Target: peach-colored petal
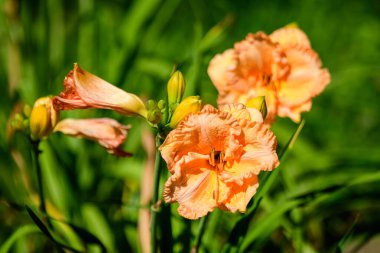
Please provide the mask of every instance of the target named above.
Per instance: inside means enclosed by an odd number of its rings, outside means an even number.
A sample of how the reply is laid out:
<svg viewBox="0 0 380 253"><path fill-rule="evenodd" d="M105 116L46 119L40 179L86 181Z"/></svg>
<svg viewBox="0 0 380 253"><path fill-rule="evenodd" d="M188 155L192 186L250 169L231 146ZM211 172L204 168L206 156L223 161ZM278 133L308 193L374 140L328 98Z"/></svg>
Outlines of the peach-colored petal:
<svg viewBox="0 0 380 253"><path fill-rule="evenodd" d="M212 60L208 68L208 73L210 78L214 84L216 88L220 91L222 91L228 84L229 83L228 78L229 73L228 72L236 68L236 63L234 55L234 50L230 49L224 52L224 53L216 55Z"/></svg>
<svg viewBox="0 0 380 253"><path fill-rule="evenodd" d="M232 183L228 185L231 189L229 198L224 202L223 206L220 207L221 209L231 211L229 212L234 212L238 211L241 212L245 212L247 206L249 202L256 192L259 185L258 178L258 176L252 176L251 178L245 179L243 184L241 185L236 184Z"/></svg>
<svg viewBox="0 0 380 253"><path fill-rule="evenodd" d="M180 123L174 131L170 132L162 146L160 148L161 153L165 161L167 162L169 170L172 172L174 164L184 155L188 154L190 152L197 152L203 154L209 153L212 149L221 150L227 145L226 154L227 157L233 156L240 152L241 148L240 144L236 140L240 134L240 128L237 121L231 114L220 112L211 106L208 105L203 108L201 112L196 114L191 114Z"/></svg>
<svg viewBox="0 0 380 253"><path fill-rule="evenodd" d="M196 219L209 213L229 196L229 189L218 178L218 174L212 168L208 162L208 156L191 153L191 154L183 157L176 167L175 172L166 183L165 186L163 195L166 202L172 202L176 201L180 204L178 210L179 214L189 219Z"/></svg>
<svg viewBox="0 0 380 253"><path fill-rule="evenodd" d="M248 108L242 104L224 104L219 106L219 110L230 113L235 119L240 120L247 120L262 123L263 119L262 115L259 110L258 110L254 108Z"/></svg>
<svg viewBox="0 0 380 253"><path fill-rule="evenodd" d="M235 49L238 56L238 65L239 71L243 77L247 77L255 75L271 75L272 71L272 63L274 60L274 48L269 39L266 35L262 33L255 34L257 35L251 34L247 35L246 39L240 42L235 44Z"/></svg>
<svg viewBox="0 0 380 253"><path fill-rule="evenodd" d="M285 27L279 29L275 31L270 35L270 39L274 42L278 42L282 47L286 48L294 46L299 46L305 48L311 48L310 42L306 35L303 31L298 28L294 27Z"/></svg>
<svg viewBox="0 0 380 253"><path fill-rule="evenodd" d="M247 88L264 86L273 81L281 80L289 71L289 66L287 62L286 57L283 51L271 41L269 37L260 31L258 34L248 34L245 40L235 44L235 51L237 55L238 63L237 67L235 71L241 79L240 82L246 82L249 87ZM239 88L242 90L247 90L242 87Z"/></svg>
<svg viewBox="0 0 380 253"><path fill-rule="evenodd" d="M279 83L278 94L279 103L289 107L299 105L306 102L321 92L330 81L330 76L328 70L320 68L320 61L318 55L311 50L307 50L298 48L291 48L287 50L287 56L292 68L292 70L286 81Z"/></svg>
<svg viewBox="0 0 380 253"><path fill-rule="evenodd" d="M243 184L245 179L258 175L262 171L270 171L279 165L279 161L275 150L276 144L276 140L274 134L270 131L268 126L266 125L248 121L244 121L242 126L245 136L245 142L244 151L239 159L231 163L226 164L223 171L220 174L221 178L226 182L234 182L239 185Z"/></svg>
<svg viewBox="0 0 380 253"><path fill-rule="evenodd" d="M112 119L106 118L96 118L94 119L66 119L59 122L56 126L54 130L56 132L61 132L68 135L81 138L85 138L97 141L100 145L104 147L110 153L119 156L131 156L131 153L122 150L121 146L125 140L130 126L122 125L116 121Z"/></svg>
<svg viewBox="0 0 380 253"><path fill-rule="evenodd" d="M212 196L216 186L215 172L208 168L211 166L207 163L207 155L204 159L196 158L188 162L184 162L168 180L165 184L163 195L165 202L172 202L176 201L180 204L178 212L183 216L190 219L195 219L205 215L216 207L216 203Z"/></svg>
<svg viewBox="0 0 380 253"><path fill-rule="evenodd" d="M251 120L251 115L250 113L243 104L225 104L219 106L219 110L230 113L235 119L238 119Z"/></svg>
<svg viewBox="0 0 380 253"><path fill-rule="evenodd" d="M280 105L278 109L278 116L283 117L288 117L294 121L295 122L299 123L301 120L301 113L304 112L310 111L312 104L311 100L308 101L303 103L298 106L289 107Z"/></svg>
<svg viewBox="0 0 380 253"><path fill-rule="evenodd" d="M138 115L146 117L146 109L143 102L135 94L128 93L96 76L80 68L78 64L74 64L74 70L68 74L64 81L64 86L65 90L58 96L54 98L54 105L57 109L61 110L78 109L91 108L110 109L129 116Z"/></svg>

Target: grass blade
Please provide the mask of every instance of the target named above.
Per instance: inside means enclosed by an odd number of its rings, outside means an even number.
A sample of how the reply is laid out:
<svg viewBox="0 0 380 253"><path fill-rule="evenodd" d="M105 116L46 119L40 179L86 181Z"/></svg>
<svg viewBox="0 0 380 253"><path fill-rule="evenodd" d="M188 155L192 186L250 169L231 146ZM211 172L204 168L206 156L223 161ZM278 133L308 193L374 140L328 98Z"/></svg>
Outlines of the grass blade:
<svg viewBox="0 0 380 253"><path fill-rule="evenodd" d="M22 237L32 233L36 233L41 231L33 225L26 225L18 229L1 245L0 249L0 253L5 253L10 252L10 250L12 246L16 241Z"/></svg>

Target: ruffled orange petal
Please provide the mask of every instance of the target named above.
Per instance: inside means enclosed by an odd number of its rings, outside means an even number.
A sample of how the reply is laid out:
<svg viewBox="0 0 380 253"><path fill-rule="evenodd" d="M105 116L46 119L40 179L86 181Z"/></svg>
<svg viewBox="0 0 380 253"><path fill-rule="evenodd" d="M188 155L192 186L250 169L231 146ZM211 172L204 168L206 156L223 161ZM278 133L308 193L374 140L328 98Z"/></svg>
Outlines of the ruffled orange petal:
<svg viewBox="0 0 380 253"><path fill-rule="evenodd" d="M220 92L226 88L229 84L229 79L230 71L233 71L236 67L236 62L234 52L234 50L230 49L224 52L224 53L216 55L212 60L209 65L208 69L208 73L210 78L219 92Z"/></svg>
<svg viewBox="0 0 380 253"><path fill-rule="evenodd" d="M238 140L241 133L238 121L230 114L221 112L209 105L206 105L200 113L191 114L181 121L175 130L171 131L160 148L162 156L168 165L169 171L173 172L173 166L182 156L192 152L203 154L209 154L213 148L217 151L223 150L227 147L225 151L226 157L232 157L238 155L241 150L241 146Z"/></svg>
<svg viewBox="0 0 380 253"><path fill-rule="evenodd" d="M165 202L173 202L177 201L179 204L178 210L179 214L189 219L196 219L207 214L207 213L212 211L216 206L216 201L212 198L213 194L216 190L216 174L212 170L207 162L208 156L193 154L193 156L189 156L190 161L184 162L179 166L176 167L176 171L168 180L165 184L163 195Z"/></svg>
<svg viewBox="0 0 380 253"><path fill-rule="evenodd" d="M244 213L248 204L251 199L255 194L259 185L258 178L258 176L252 176L251 178L245 179L243 184L239 185L234 183L230 183L226 185L231 189L229 197L225 201L220 207L222 210L226 210L231 212L235 212L237 211L242 212Z"/></svg>
<svg viewBox="0 0 380 253"><path fill-rule="evenodd" d="M240 120L245 120L257 122L261 123L263 122L263 118L261 112L254 108L247 108L245 105L241 104L225 104L219 106L219 110L230 113L235 119Z"/></svg>
<svg viewBox="0 0 380 253"><path fill-rule="evenodd" d="M243 185L245 179L257 176L262 171L268 171L273 169L279 165L279 161L276 152L276 140L274 134L270 131L268 126L266 125L253 122L245 121L242 126L245 138L245 142L244 151L239 159L231 163L227 163L224 168L223 172L220 173L222 179L226 182L233 182L239 185Z"/></svg>
<svg viewBox="0 0 380 253"><path fill-rule="evenodd" d="M78 64L74 64L74 70L68 74L64 81L64 86L65 90L58 96L54 98L54 106L60 110L64 110L90 108L110 109L129 116L138 115L146 117L146 109L143 102L136 95L126 92L96 76L80 68Z"/></svg>
<svg viewBox="0 0 380 253"><path fill-rule="evenodd" d="M264 33L259 33L255 34L251 34L247 35L246 39L242 41L235 44L235 48L237 56L238 61L238 65L237 67L242 77L248 78L251 77L265 75L269 76L272 72L272 64L274 61L274 48L269 39Z"/></svg>
<svg viewBox="0 0 380 253"><path fill-rule="evenodd" d="M291 48L287 50L287 56L292 68L292 70L286 81L279 83L277 96L281 105L290 107L294 106L298 106L309 101L313 97L319 94L327 85L330 81L330 77L329 72L325 69L321 69L321 64L318 55L311 50L307 50L298 48Z"/></svg>
<svg viewBox="0 0 380 253"><path fill-rule="evenodd" d="M94 119L66 119L59 122L56 126L54 130L56 132L61 132L68 135L81 138L85 138L97 141L100 145L104 147L110 153L119 156L131 156L132 154L128 152L122 150L121 146L125 140L130 126L122 125L116 121L112 119L106 118L98 118Z"/></svg>
<svg viewBox="0 0 380 253"><path fill-rule="evenodd" d="M229 190L224 183L219 180L216 172L208 162L208 156L194 153L183 157L178 163L175 169L175 173L171 176L165 184L163 195L165 202L179 202L178 213L184 217L190 219L196 219L203 216L212 211L217 207L220 202L224 202L229 195Z"/></svg>
<svg viewBox="0 0 380 253"><path fill-rule="evenodd" d="M283 48L286 48L296 46L306 48L311 48L310 42L306 34L301 30L295 27L285 27L279 29L275 31L269 36L272 41L275 42L279 43Z"/></svg>
<svg viewBox="0 0 380 253"><path fill-rule="evenodd" d="M289 107L280 105L278 109L278 116L283 117L288 117L297 123L301 121L301 113L304 112L310 111L312 104L311 100L297 106Z"/></svg>
<svg viewBox="0 0 380 253"><path fill-rule="evenodd" d="M238 90L243 90L243 88L252 88L265 86L271 82L283 79L289 72L290 68L285 55L282 49L272 42L266 34L259 32L259 33L247 35L246 39L240 42L235 44L235 50L237 57L238 64L235 71L242 80L240 80L246 87L242 87Z"/></svg>

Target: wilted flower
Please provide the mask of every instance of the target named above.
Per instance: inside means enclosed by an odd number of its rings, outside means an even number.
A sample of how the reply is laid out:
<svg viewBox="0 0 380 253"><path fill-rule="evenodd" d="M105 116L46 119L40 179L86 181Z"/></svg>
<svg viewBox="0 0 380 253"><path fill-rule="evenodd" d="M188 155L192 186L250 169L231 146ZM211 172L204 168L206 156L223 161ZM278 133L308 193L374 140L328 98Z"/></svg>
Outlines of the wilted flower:
<svg viewBox="0 0 380 253"><path fill-rule="evenodd" d="M121 146L125 140L127 136L128 131L131 127L128 125L123 125L119 123L115 120L108 118L96 118L92 119L66 119L59 122L55 128L53 132L61 132L68 135L81 138L85 138L97 141L100 145L104 147L110 153L119 156L131 156L132 154L123 150L122 150Z"/></svg>
<svg viewBox="0 0 380 253"><path fill-rule="evenodd" d="M124 115L130 116L139 115L145 118L147 113L144 104L138 96L128 93L96 76L80 68L78 64L74 64L74 70L70 71L64 81L64 92L61 92L60 96L54 97L54 105L57 110L63 110L78 109L91 108L110 109L118 112Z"/></svg>
<svg viewBox="0 0 380 253"><path fill-rule="evenodd" d="M31 138L34 140L39 140L43 138L48 136L53 130L57 123L59 119L59 111L55 110L52 103L52 99L49 97L43 97L36 100L36 101L30 114L30 125Z"/></svg>
<svg viewBox="0 0 380 253"><path fill-rule="evenodd" d="M188 219L196 219L212 211L217 207L221 209L233 212L237 211L244 212L249 201L255 193L258 186L258 173L274 169L279 163L276 152L276 140L274 135L262 121L261 113L255 109L246 108L241 105L229 105L221 106L219 110L209 105L205 106L201 112L190 114L180 122L176 129L170 132L160 149L162 155L168 166L169 171L172 175L165 184L163 196L166 202L179 202L178 213Z"/></svg>
<svg viewBox="0 0 380 253"><path fill-rule="evenodd" d="M330 81L330 76L327 69L322 69L320 60L317 54L311 47L308 38L300 29L293 27L285 27L274 32L268 36L264 33L250 34L243 41L236 43L233 49L226 50L223 54L215 56L209 65L208 72L211 79L219 92L218 103L222 104L233 103L241 103L246 104L249 100L258 96L265 96L268 107L268 116L266 121L269 123L274 121L276 115L283 117L289 117L294 121L299 122L301 112L309 111L311 107L311 98L321 93Z"/></svg>

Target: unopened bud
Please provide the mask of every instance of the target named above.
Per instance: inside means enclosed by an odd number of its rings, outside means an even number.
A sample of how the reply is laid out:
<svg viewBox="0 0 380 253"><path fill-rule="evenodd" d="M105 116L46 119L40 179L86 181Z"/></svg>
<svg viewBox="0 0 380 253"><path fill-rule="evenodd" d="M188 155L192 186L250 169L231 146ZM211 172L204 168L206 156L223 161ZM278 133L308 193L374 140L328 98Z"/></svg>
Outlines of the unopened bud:
<svg viewBox="0 0 380 253"><path fill-rule="evenodd" d="M167 103L163 100L159 100L158 104L157 102L157 107L161 110L163 110L165 108L166 104Z"/></svg>
<svg viewBox="0 0 380 253"><path fill-rule="evenodd" d="M264 120L266 120L265 119L267 115L267 107L265 99L265 96L259 96L249 100L246 104L247 107L254 108L260 111Z"/></svg>
<svg viewBox="0 0 380 253"><path fill-rule="evenodd" d="M31 111L32 110L31 106L26 104L25 106L24 104L23 111L23 112L26 117L30 117Z"/></svg>
<svg viewBox="0 0 380 253"><path fill-rule="evenodd" d="M11 126L14 130L18 131L23 130L23 120L24 120L21 114L17 113L11 121Z"/></svg>
<svg viewBox="0 0 380 253"><path fill-rule="evenodd" d="M147 103L147 109L149 110L153 110L157 108L157 104L155 100L148 100Z"/></svg>
<svg viewBox="0 0 380 253"><path fill-rule="evenodd" d="M185 88L185 81L183 76L181 72L179 71L175 71L177 72L174 72L169 80L167 85L168 99L169 106L171 106L181 102Z"/></svg>
<svg viewBox="0 0 380 253"><path fill-rule="evenodd" d="M185 98L178 106L174 112L170 121L169 125L171 128L175 128L181 120L187 116L188 114L193 113L199 112L201 109L201 101L199 97L200 96L190 96L186 98Z"/></svg>
<svg viewBox="0 0 380 253"><path fill-rule="evenodd" d="M299 28L298 24L296 23L298 22L292 22L288 24L284 27L289 28Z"/></svg>
<svg viewBox="0 0 380 253"><path fill-rule="evenodd" d="M147 114L147 119L150 123L154 124L158 124L161 121L162 117L162 113L159 109L155 109L153 110L149 110Z"/></svg>
<svg viewBox="0 0 380 253"><path fill-rule="evenodd" d="M44 97L37 100L34 105L30 115L30 126L31 136L33 140L39 140L43 138L48 136L53 130L59 119L59 111L55 110L52 103L52 99L49 97Z"/></svg>

